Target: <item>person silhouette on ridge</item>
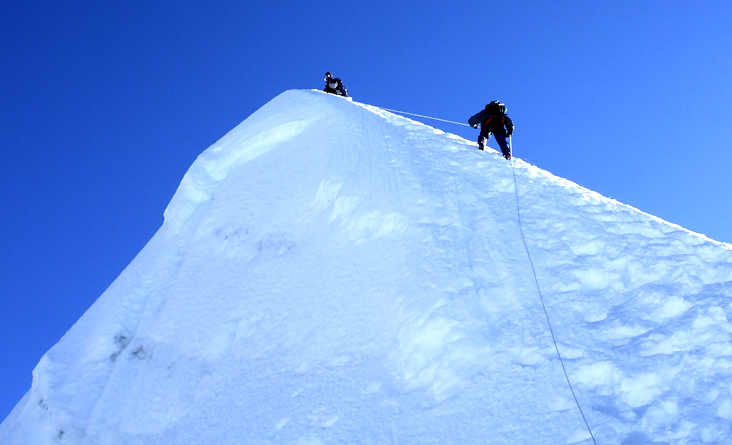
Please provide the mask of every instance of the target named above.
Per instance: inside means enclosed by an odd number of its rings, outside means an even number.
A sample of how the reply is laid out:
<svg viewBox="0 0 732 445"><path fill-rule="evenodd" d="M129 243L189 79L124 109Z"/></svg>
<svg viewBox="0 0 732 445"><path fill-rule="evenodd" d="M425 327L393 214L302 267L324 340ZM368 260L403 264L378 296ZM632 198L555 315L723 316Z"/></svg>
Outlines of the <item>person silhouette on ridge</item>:
<svg viewBox="0 0 732 445"><path fill-rule="evenodd" d="M347 90L344 86L342 80L339 78L333 78L330 72L326 72L325 77L325 81L326 83L325 87L324 92L341 96L349 97Z"/></svg>
<svg viewBox="0 0 732 445"><path fill-rule="evenodd" d="M505 105L495 100L485 106L484 110L477 113L470 118L468 122L473 128L477 128L480 123L481 129L478 140L479 150L483 151L485 147L485 143L490 139L492 133L495 137L496 141L500 147L503 155L505 159L511 160L511 150L507 142L507 138L511 136L514 129L513 123L506 113L507 109Z"/></svg>

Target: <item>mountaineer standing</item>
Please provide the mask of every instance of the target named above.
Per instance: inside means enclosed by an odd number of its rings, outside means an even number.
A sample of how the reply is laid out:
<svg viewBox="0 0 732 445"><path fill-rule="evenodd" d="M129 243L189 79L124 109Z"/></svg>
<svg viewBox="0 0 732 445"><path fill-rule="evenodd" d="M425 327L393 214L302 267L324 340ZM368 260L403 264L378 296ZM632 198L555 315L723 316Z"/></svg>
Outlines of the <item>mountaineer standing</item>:
<svg viewBox="0 0 732 445"><path fill-rule="evenodd" d="M507 109L505 105L495 100L485 106L484 110L472 116L468 122L473 128L478 128L479 123L481 130L478 140L479 150L484 150L485 144L490 138L493 133L505 159L511 160L511 150L506 139L511 136L514 129L513 123L506 113Z"/></svg>

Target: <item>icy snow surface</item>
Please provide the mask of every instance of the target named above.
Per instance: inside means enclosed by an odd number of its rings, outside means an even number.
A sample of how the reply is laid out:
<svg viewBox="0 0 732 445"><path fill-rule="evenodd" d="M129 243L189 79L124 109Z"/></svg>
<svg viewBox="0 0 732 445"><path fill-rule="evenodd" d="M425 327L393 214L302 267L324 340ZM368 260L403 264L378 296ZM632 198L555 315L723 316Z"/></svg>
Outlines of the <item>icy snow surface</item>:
<svg viewBox="0 0 732 445"><path fill-rule="evenodd" d="M114 283L37 365L30 390L0 427L0 444L590 444L589 435L560 368L520 234L511 164L494 151L478 152L475 143L372 107L315 91L287 91L268 103L197 158L167 208L164 225ZM598 444L691 443L732 443L732 341L732 248L619 203L516 159L515 165L526 240L568 373Z"/></svg>

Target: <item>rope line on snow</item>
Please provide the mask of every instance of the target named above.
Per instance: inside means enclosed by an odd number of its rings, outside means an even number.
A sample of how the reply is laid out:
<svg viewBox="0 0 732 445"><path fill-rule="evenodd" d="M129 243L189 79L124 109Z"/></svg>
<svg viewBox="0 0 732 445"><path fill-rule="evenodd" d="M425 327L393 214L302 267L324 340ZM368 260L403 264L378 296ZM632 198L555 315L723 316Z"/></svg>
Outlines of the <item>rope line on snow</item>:
<svg viewBox="0 0 732 445"><path fill-rule="evenodd" d="M566 380L575 402L588 431L594 444L598 445L587 420L575 393L567 372L563 359L559 350L557 342L540 288L533 263L522 227L521 213L519 201L518 189L512 150L513 148L512 139L509 135L509 146L511 153L511 164L514 182L519 227L522 239L531 267L536 286L552 339L558 357ZM425 118L469 127L470 125L463 123L407 112L379 107L375 107L386 111Z"/></svg>
<svg viewBox="0 0 732 445"><path fill-rule="evenodd" d="M459 125L466 126L470 127L470 125L463 123L447 120L428 116L411 113L380 107L375 107L383 110L397 113L415 116L440 121L454 124Z"/></svg>
<svg viewBox="0 0 732 445"><path fill-rule="evenodd" d="M585 424L594 444L597 445L597 443L578 400L574 391L561 355L557 343L544 301L540 288L533 263L526 241L522 226L521 215L516 177L512 149L512 139L509 135L509 146L511 154L511 164L515 188L516 201L519 227L522 239L531 267L537 290L539 294L542 306L557 355L559 358L562 369L571 392Z"/></svg>

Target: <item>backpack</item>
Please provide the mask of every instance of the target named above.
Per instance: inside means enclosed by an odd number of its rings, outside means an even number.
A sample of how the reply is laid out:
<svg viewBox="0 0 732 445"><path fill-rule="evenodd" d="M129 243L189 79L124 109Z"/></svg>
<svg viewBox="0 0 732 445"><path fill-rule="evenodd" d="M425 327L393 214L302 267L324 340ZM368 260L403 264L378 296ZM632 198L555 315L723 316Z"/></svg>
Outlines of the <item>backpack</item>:
<svg viewBox="0 0 732 445"><path fill-rule="evenodd" d="M505 105L496 100L495 100L486 105L484 111L484 115L487 115L500 117L506 114L507 109Z"/></svg>

